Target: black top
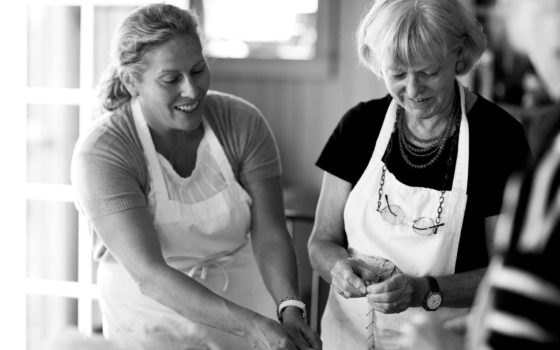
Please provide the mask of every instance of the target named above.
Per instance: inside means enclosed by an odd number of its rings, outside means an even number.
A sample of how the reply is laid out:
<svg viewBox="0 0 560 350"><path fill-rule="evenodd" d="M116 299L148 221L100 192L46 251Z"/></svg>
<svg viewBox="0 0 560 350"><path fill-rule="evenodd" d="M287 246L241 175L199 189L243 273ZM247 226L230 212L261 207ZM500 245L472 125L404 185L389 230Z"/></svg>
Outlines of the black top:
<svg viewBox="0 0 560 350"><path fill-rule="evenodd" d="M469 163L467 192L468 196L455 271L460 272L488 266L488 251L484 221L485 217L496 215L500 212L504 187L511 174L524 167L530 154L528 143L522 125L510 115L498 106L478 95L478 99L467 115L469 126ZM362 175L369 162L387 110L392 98L389 94L383 98L360 103L351 109L344 115L327 142L316 164L319 168L349 182L354 186ZM423 187L450 190L453 178L457 149L449 141L442 155L437 162L425 169L414 169L406 164L397 150L385 154L384 159L390 172L394 174L401 182L409 186ZM447 171L447 181L444 182L450 151L452 159L451 171ZM392 134L394 148L398 146L395 133Z"/></svg>

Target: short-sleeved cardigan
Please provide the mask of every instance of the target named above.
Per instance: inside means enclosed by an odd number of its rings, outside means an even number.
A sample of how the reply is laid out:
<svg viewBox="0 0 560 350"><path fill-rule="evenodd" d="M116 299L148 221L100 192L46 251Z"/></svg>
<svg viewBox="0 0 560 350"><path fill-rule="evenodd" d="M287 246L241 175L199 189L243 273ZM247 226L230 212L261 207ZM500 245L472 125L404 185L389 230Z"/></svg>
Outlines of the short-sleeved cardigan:
<svg viewBox="0 0 560 350"><path fill-rule="evenodd" d="M120 212L133 208L145 206L149 189L149 178L141 143L136 130L129 102L117 109L102 116L78 142L74 151L71 169L71 177L76 197L76 203L79 208L89 219ZM253 105L239 97L210 90L206 97L203 115L214 132L223 148L238 182L246 189L248 184L281 175L281 166L277 147L269 126L259 110ZM105 252L105 248L95 233L94 238L94 258L100 258Z"/></svg>

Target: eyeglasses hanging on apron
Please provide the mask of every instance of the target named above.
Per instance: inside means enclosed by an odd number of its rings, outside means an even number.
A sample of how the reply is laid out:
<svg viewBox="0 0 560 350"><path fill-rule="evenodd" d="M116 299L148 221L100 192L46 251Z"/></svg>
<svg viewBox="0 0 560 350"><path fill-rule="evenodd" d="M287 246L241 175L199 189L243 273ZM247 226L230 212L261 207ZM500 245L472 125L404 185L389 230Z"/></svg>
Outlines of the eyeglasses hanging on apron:
<svg viewBox="0 0 560 350"><path fill-rule="evenodd" d="M401 138L408 132L405 127L400 128L401 136L397 135L395 144L391 145L392 135L397 123L402 123L397 103L393 100L389 106L371 158L364 172L350 193L344 209L344 225L350 254L368 263L375 259L386 259L405 275L418 276L452 274L454 271L467 197L466 191L468 176L469 152L469 132L465 109L464 87L457 83L459 93L452 117L444 130L446 141L438 137L430 141L437 150L439 143L447 142L448 147L456 148L456 158L451 156L444 162L448 170L441 176L447 190L410 186L401 182L390 170L385 161L385 155L404 147L406 155L417 153L412 144L402 146L407 140ZM423 308L410 308L398 314L386 314L373 310L366 298L344 298L331 289L322 321L322 337L326 349L355 348L369 348L396 349L400 325L418 312L426 312ZM448 317L464 314L468 310L442 307L435 312ZM430 157L408 157L412 167L429 167ZM436 150L430 150L431 157L441 157Z"/></svg>

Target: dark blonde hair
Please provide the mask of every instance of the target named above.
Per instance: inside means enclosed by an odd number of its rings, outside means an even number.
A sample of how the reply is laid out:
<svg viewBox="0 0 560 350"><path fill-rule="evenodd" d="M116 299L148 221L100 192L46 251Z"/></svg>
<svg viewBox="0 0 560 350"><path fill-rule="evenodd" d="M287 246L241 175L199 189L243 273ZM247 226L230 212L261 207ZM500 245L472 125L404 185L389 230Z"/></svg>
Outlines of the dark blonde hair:
<svg viewBox="0 0 560 350"><path fill-rule="evenodd" d="M365 14L360 23L356 32L357 49L360 61L376 75L381 76L381 66L385 60L392 60L400 64L408 66L421 62L441 62L449 52L459 47L463 47L463 65L456 70L457 75L465 74L474 66L486 48L487 42L480 24L458 0L377 0Z"/></svg>
<svg viewBox="0 0 560 350"><path fill-rule="evenodd" d="M189 35L200 40L198 29L198 21L193 13L175 6L166 4L152 4L135 9L125 18L118 28L113 38L111 48L111 63L101 81L99 97L104 108L109 111L114 110L130 100L132 96L123 83L123 79L128 75L138 78L145 68L144 55L154 48L178 36L185 34Z"/></svg>

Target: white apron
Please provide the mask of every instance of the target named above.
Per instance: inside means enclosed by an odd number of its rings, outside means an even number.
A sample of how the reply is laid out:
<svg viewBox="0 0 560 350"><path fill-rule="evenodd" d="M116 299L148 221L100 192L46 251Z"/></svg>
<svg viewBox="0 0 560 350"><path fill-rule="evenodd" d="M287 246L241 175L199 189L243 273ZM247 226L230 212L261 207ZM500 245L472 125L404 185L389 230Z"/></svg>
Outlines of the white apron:
<svg viewBox="0 0 560 350"><path fill-rule="evenodd" d="M251 220L251 198L236 180L224 151L208 123L203 117L204 135L197 151L196 167L189 178L181 178L164 157L157 153L138 103L133 100L131 104L137 131L141 141L150 179L150 190L148 194L148 205L158 236L164 258L169 265L192 277L217 294L271 318L275 318L275 303L269 294L259 273L248 234ZM244 339L191 321L181 316L171 309L141 294L136 284L125 270L119 264L112 262L102 262L99 267L98 276L104 335L124 349L138 350L142 349L175 350L198 349L211 349L246 350L248 346Z"/></svg>
<svg viewBox="0 0 560 350"><path fill-rule="evenodd" d="M393 100L388 109L369 164L349 196L344 211L344 219L349 248L363 256L390 259L405 275L416 276L432 275L436 276L454 273L456 258L467 198L466 192L468 173L469 147L469 133L465 110L465 100L463 87L459 85L462 115L461 119L457 158L453 181L452 190L445 192L441 221L445 225L438 228L437 234L426 236L415 234L410 225L392 225L384 221L377 209L381 175L384 164L382 159L389 141L395 124L397 103ZM397 338L401 324L416 313L426 312L422 307L410 308L400 314L385 314L375 311L372 318L371 309L365 297L345 299L331 289L322 321L322 337L325 350L356 349L398 349ZM391 204L396 204L401 207L409 218L436 217L442 191L421 187L413 187L403 184L387 169L382 193L388 194ZM437 312L444 317L453 317L466 313L467 309L440 308Z"/></svg>

